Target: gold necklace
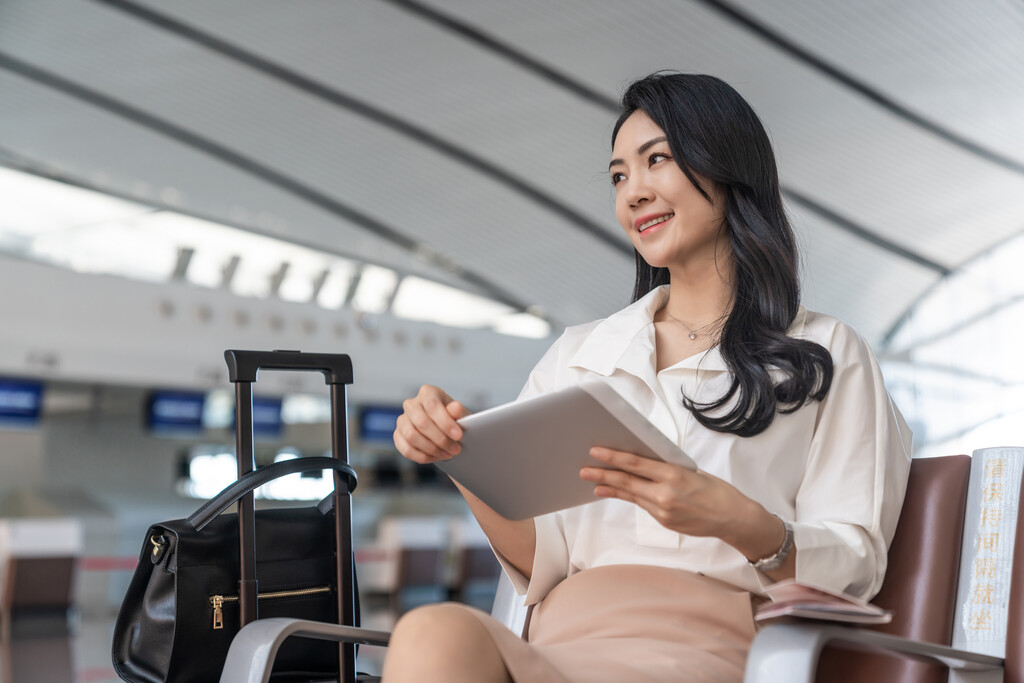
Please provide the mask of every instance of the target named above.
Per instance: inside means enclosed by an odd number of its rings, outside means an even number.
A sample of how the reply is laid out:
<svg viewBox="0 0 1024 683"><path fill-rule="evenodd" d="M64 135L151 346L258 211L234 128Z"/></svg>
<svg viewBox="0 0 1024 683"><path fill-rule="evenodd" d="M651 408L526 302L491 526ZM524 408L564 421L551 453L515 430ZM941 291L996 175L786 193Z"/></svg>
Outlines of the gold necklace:
<svg viewBox="0 0 1024 683"><path fill-rule="evenodd" d="M670 318L683 326L689 332L688 336L690 340L696 340L698 333L722 321L727 316L724 314L718 318L704 325L697 328L691 328L685 323L671 314L666 307L665 312Z"/></svg>

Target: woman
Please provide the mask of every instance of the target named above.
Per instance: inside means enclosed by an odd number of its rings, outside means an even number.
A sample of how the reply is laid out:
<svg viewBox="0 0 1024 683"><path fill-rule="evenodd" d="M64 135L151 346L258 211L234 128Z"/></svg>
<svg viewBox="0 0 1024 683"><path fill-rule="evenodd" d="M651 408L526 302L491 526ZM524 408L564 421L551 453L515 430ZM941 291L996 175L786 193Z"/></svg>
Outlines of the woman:
<svg viewBox="0 0 1024 683"><path fill-rule="evenodd" d="M632 305L604 320L568 329L536 366L521 396L525 398L596 378L616 388L699 464L697 471L599 447L590 455L613 469L585 467L579 475L594 484L598 502L521 522L507 521L460 487L514 585L534 607L526 643L487 615L454 604L411 611L397 624L384 669L384 681L738 681L753 634L752 602L766 585L789 577L870 599L880 586L909 471L910 433L886 392L874 357L865 343L844 323L799 307L796 244L782 206L772 149L757 115L733 89L714 77L656 73L629 86L614 130L610 177L615 189L617 218L636 249L637 276ZM403 456L420 463L458 456L462 405L437 388L427 386L405 404L394 436Z"/></svg>

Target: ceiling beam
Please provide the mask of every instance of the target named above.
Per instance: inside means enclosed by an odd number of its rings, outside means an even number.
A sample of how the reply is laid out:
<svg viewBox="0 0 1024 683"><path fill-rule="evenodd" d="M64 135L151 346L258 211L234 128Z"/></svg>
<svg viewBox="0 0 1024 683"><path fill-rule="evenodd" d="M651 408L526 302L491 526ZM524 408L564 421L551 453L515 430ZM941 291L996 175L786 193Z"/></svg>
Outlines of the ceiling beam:
<svg viewBox="0 0 1024 683"><path fill-rule="evenodd" d="M355 114L374 124L388 129L454 160L499 183L543 208L564 218L568 224L587 233L616 251L630 258L634 255L632 246L621 237L618 230L612 231L554 197L549 193L463 147L444 139L427 129L323 83L183 22L128 0L93 0L119 10L145 22L206 48L224 57L247 66L263 75Z"/></svg>
<svg viewBox="0 0 1024 683"><path fill-rule="evenodd" d="M0 68L84 102L215 158L224 163L273 185L367 231L407 251L415 257L443 269L494 299L521 311L526 311L529 305L484 276L462 267L428 245L419 242L398 230L294 178L216 142L166 120L4 53L0 51ZM548 320L553 326L557 326L557 321Z"/></svg>
<svg viewBox="0 0 1024 683"><path fill-rule="evenodd" d="M484 32L457 18L414 0L379 0L401 8L458 35L475 44L502 57L523 69L615 114L620 111L619 103L615 99L597 92L569 75L554 69L522 51ZM862 226L848 218L801 193L792 190L783 185L781 189L784 195L802 204L839 228L892 253L941 273L948 274L949 269L911 250L881 236L878 232Z"/></svg>
<svg viewBox="0 0 1024 683"><path fill-rule="evenodd" d="M483 48L487 51L498 55L533 75L598 106L605 109L611 108L617 112L618 106L615 100L549 65L479 29L451 15L413 0L380 0L420 17Z"/></svg>
<svg viewBox="0 0 1024 683"><path fill-rule="evenodd" d="M950 129L923 116L863 81L827 62L822 58L759 21L734 5L723 0L693 0L710 8L734 23L738 24L794 58L902 119L969 153L1017 174L1024 175L1024 162L1009 157L969 139Z"/></svg>
<svg viewBox="0 0 1024 683"><path fill-rule="evenodd" d="M841 215L808 196L791 188L786 188L782 191L788 199L812 211L829 222L852 234L885 250L902 257L935 272L944 277L953 273L952 269L893 242Z"/></svg>

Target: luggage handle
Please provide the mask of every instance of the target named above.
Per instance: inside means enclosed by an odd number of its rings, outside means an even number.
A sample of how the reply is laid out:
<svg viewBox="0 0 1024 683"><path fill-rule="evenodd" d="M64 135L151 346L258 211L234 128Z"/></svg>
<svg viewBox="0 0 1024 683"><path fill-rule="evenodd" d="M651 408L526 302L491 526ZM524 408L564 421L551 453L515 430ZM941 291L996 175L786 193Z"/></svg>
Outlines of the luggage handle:
<svg viewBox="0 0 1024 683"><path fill-rule="evenodd" d="M313 370L322 372L330 388L332 407L331 433L333 458L347 465L348 448L345 416L347 412L346 385L354 382L350 356L342 354L302 353L298 351L251 351L227 350L224 354L230 378L236 389L236 446L240 481L254 470L252 422L252 386L260 369L285 370ZM341 558L351 558L351 497L342 505L342 492L336 484L332 499L335 511L336 579L339 624L355 624L355 580L353 563ZM240 566L239 581L240 608L239 613L240 626L244 626L257 618L257 582L255 578L254 507L251 493L243 493L238 504ZM339 643L339 683L355 683L356 677L354 644Z"/></svg>
<svg viewBox="0 0 1024 683"><path fill-rule="evenodd" d="M353 371L350 357L344 354L306 353L294 350L254 351L229 349L225 351L225 359L228 367L229 379L232 383L243 382L255 382L259 369L278 370L302 370L319 371L323 373L327 384L353 384Z"/></svg>
<svg viewBox="0 0 1024 683"><path fill-rule="evenodd" d="M280 462L252 471L228 486L199 508L186 520L189 526L198 532L243 496L264 484L290 474L331 469L341 474L347 481L347 489L350 495L357 485L357 474L351 466L335 458L319 457L305 457Z"/></svg>

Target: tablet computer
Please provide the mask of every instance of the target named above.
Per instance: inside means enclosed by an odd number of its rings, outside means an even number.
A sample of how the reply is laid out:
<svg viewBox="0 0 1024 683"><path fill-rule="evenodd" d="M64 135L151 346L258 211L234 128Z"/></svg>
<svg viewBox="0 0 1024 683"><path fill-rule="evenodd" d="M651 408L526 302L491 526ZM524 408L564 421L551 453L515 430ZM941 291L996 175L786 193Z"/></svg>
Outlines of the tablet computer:
<svg viewBox="0 0 1024 683"><path fill-rule="evenodd" d="M600 446L626 451L696 469L696 464L673 442L606 383L589 382L525 400L506 404L464 417L458 421L464 432L461 452L453 458L434 463L505 518L519 520L599 500L593 493L595 484L579 479L580 468L602 465L588 454L591 447Z"/></svg>

